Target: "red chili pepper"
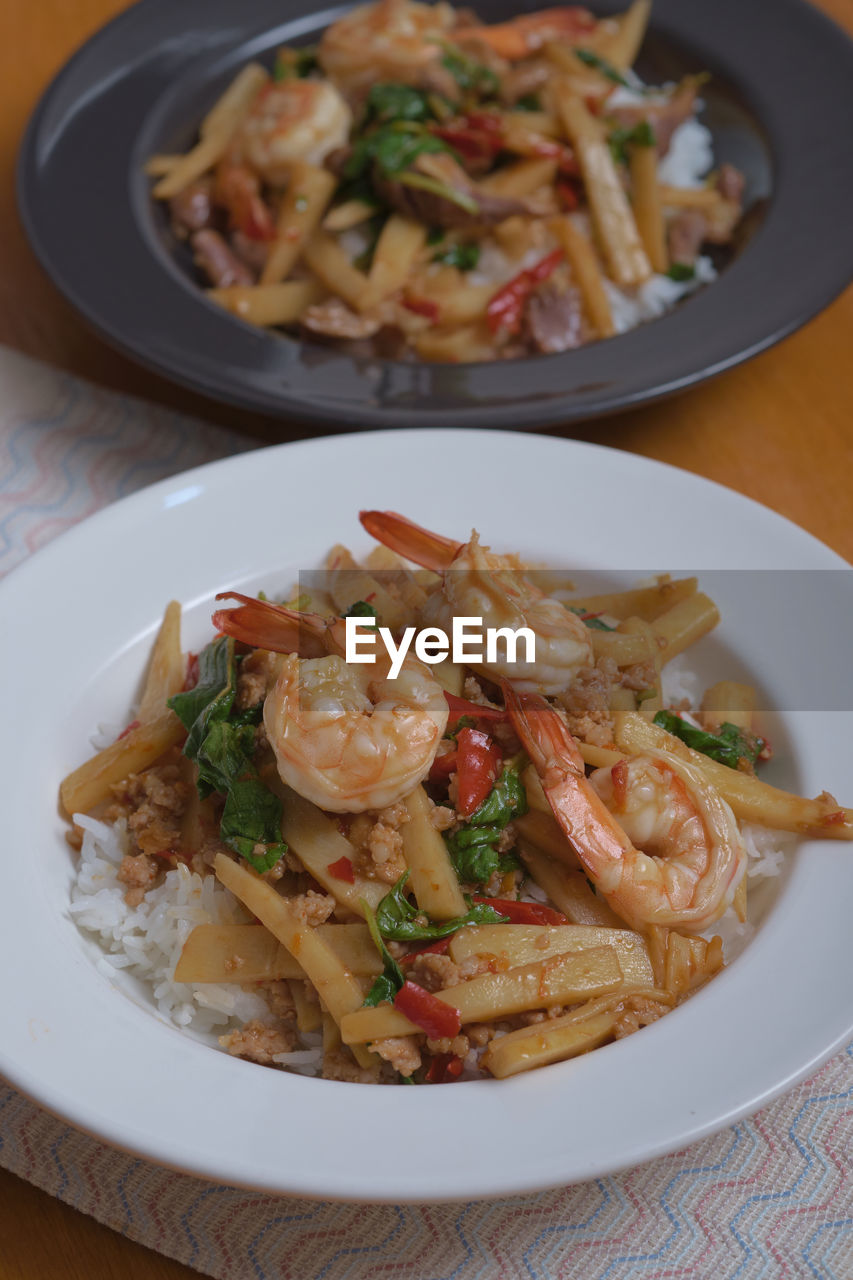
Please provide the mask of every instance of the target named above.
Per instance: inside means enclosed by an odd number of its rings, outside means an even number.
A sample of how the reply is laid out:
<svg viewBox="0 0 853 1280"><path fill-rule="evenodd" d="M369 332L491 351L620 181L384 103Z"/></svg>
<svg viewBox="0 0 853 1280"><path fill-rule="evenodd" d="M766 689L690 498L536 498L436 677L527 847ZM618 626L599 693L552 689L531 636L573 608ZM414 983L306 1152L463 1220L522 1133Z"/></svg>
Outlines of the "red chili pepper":
<svg viewBox="0 0 853 1280"><path fill-rule="evenodd" d="M452 1081L461 1075L464 1065L463 1060L457 1056L449 1054L438 1054L433 1056L429 1069L425 1077L426 1082L433 1083L443 1083Z"/></svg>
<svg viewBox="0 0 853 1280"><path fill-rule="evenodd" d="M117 740L121 740L124 738L140 725L140 721L137 719L128 724L119 735Z"/></svg>
<svg viewBox="0 0 853 1280"><path fill-rule="evenodd" d="M197 685L199 677L199 660L197 654L190 652L187 658L187 663L185 679L183 687L183 692L193 688Z"/></svg>
<svg viewBox="0 0 853 1280"><path fill-rule="evenodd" d="M534 266L520 272L494 295L487 308L487 322L493 335L503 328L513 335L520 331L525 303L535 286L548 278L563 260L564 256L562 249L556 249Z"/></svg>
<svg viewBox="0 0 853 1280"><path fill-rule="evenodd" d="M353 866L351 861L347 856L342 856L338 861L328 865L327 869L329 874L337 879L351 884L355 884L355 878Z"/></svg>
<svg viewBox="0 0 853 1280"><path fill-rule="evenodd" d="M508 719L508 713L505 709L483 706L445 691L445 696L450 712L450 721L453 723L464 715L480 719L500 720L502 721Z"/></svg>
<svg viewBox="0 0 853 1280"><path fill-rule="evenodd" d="M436 996L413 982L406 981L395 997L394 1006L432 1039L451 1038L458 1034L461 1028L461 1020L459 1011Z"/></svg>
<svg viewBox="0 0 853 1280"><path fill-rule="evenodd" d="M454 749L439 756L436 756L430 769L429 776L430 781L438 782L447 780L457 768L458 758L458 751Z"/></svg>
<svg viewBox="0 0 853 1280"><path fill-rule="evenodd" d="M402 965L410 964L419 956L433 954L447 954L450 942L450 935L429 945L409 953L398 962Z"/></svg>
<svg viewBox="0 0 853 1280"><path fill-rule="evenodd" d="M543 925L562 925L570 923L568 918L559 911L541 904L487 897L472 894L473 901L491 906L501 914L507 916L512 923Z"/></svg>
<svg viewBox="0 0 853 1280"><path fill-rule="evenodd" d="M458 751L457 768L458 798L457 803L458 812L465 818L470 817L488 796L499 774L503 756L497 744L483 731L466 727L457 734Z"/></svg>
<svg viewBox="0 0 853 1280"><path fill-rule="evenodd" d="M431 126L431 132L454 148L462 158L472 163L490 161L503 149L503 122L499 116L485 112L472 112Z"/></svg>
<svg viewBox="0 0 853 1280"><path fill-rule="evenodd" d="M419 315L424 316L434 322L438 319L440 312L439 304L429 299L409 296L403 298L402 305L408 310Z"/></svg>
<svg viewBox="0 0 853 1280"><path fill-rule="evenodd" d="M580 199L578 191L570 182L557 180L557 190L565 209L572 211L577 209L580 204Z"/></svg>

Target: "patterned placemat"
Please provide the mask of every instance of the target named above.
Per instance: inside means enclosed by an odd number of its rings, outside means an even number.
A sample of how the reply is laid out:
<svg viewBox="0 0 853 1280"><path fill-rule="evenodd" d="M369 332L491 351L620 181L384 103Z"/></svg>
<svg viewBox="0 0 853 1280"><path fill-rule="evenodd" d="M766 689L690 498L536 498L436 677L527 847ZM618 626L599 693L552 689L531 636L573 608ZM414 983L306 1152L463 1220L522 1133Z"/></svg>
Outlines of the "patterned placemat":
<svg viewBox="0 0 853 1280"><path fill-rule="evenodd" d="M853 1275L853 1044L809 1080L754 1117L682 1151L612 1177L532 1196L445 1206L352 1206L273 1197L201 1181L128 1156L79 1133L0 1082L0 1165L133 1239L221 1280L370 1280L388 1275L404 1280L623 1280L713 1276L733 1280L799 1277L846 1280ZM0 350L0 576L77 521L115 499L188 467L256 446L250 440L130 398L114 395L8 351Z"/></svg>

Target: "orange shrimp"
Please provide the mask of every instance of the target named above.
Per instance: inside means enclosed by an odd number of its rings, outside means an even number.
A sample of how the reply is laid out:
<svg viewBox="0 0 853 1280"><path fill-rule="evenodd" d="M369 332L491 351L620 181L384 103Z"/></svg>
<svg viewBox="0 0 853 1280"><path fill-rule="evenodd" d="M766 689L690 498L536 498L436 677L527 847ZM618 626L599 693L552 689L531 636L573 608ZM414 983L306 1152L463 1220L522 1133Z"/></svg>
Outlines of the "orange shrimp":
<svg viewBox="0 0 853 1280"><path fill-rule="evenodd" d="M560 40L574 41L588 36L598 23L588 10L578 6L561 6L523 15L501 24L456 28L452 33L453 41L472 40L483 42L495 53L508 61L518 61L532 54L548 43Z"/></svg>
<svg viewBox="0 0 853 1280"><path fill-rule="evenodd" d="M279 775L293 790L326 811L351 813L383 809L408 795L428 774L448 720L448 706L442 688L423 664L408 653L395 679L389 678L390 658L378 655L375 664L348 664L344 659L345 631L342 621L294 611L236 593L224 593L242 602L239 608L215 611L212 621L221 631L253 646L286 653L276 682L264 701L263 719L267 738L275 755Z"/></svg>
<svg viewBox="0 0 853 1280"><path fill-rule="evenodd" d="M572 736L555 710L539 697L517 694L507 682L502 685L511 722L539 775L556 818L588 874L613 910L636 930L657 924L697 933L714 924L731 904L746 867L747 857L737 823L728 805L693 766L661 751L635 757L586 778L583 761ZM631 837L645 844L649 853L636 847Z"/></svg>
<svg viewBox="0 0 853 1280"><path fill-rule="evenodd" d="M368 511L359 513L362 525L373 537L409 559L442 575L442 587L430 596L421 612L423 622L449 630L454 616L481 618L484 628L530 628L536 636L536 657L534 662L512 661L500 654L494 662L467 663L493 679L507 678L518 689L556 695L569 687L580 670L593 664L591 633L581 620L558 601L546 596L525 574L516 557L498 555L481 545L475 531L468 542L460 542L433 533L392 512Z"/></svg>

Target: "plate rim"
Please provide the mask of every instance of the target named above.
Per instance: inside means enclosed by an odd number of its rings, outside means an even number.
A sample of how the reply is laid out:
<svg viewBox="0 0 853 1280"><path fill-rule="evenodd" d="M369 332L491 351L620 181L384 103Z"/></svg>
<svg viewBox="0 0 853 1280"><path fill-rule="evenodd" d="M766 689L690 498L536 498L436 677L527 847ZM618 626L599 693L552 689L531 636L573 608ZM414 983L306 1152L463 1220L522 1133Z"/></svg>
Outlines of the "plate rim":
<svg viewBox="0 0 853 1280"><path fill-rule="evenodd" d="M199 352L191 346L175 357L170 346L141 348L139 333L126 323L115 328L115 318L64 276L61 260L39 220L38 139L43 119L66 80L111 35L138 20L140 9L164 9L160 0L139 0L138 4L113 18L76 51L43 93L25 131L17 162L17 201L28 238L43 268L91 328L106 342L137 363L214 401L284 419L291 417L314 423L341 423L360 429L372 429L377 423L441 427L451 411L461 427L509 426L518 429L518 413L523 410L525 424L534 429L561 423L584 422L672 396L722 374L790 336L829 305L853 279L853 249L839 270L788 306L786 295L782 321L754 322L743 339L728 345L706 363L701 355L686 357L650 384L635 375L626 387L617 378L612 390L601 392L584 387L538 395L501 391L493 404L477 386L446 407L433 407L422 397L408 406L372 400L369 375L354 358L341 356L340 368L359 388L359 396L344 403L323 398L315 383L299 385L306 371L297 367L302 344L278 335L264 335L264 341L291 345L295 354L282 359L281 387L262 386L222 372L217 358L188 363ZM659 332L668 319L697 315L679 308L630 332L562 355L531 357L508 363L517 371L516 382L536 386L535 371L548 361L561 371L585 370L598 347L608 347L614 366L644 355L643 335L648 328ZM788 199L797 184L784 185L777 172L774 178L774 197L764 225L744 253L712 287L685 301L688 308L706 302L707 322L696 317L694 340L704 329L726 327L721 287L762 242L779 213L778 198ZM824 13L801 0L773 0L775 18L783 30L779 4L845 49L853 72L853 38ZM450 366L413 366L418 369L451 368L484 380L486 370L500 370L499 363ZM403 378L414 367L404 362L378 360L367 363L383 372L398 371ZM770 121L757 117L770 138L772 151L784 157L784 142ZM236 333L234 317L214 317L216 334ZM735 82L737 90L749 98L752 85ZM672 335L683 326L677 322L668 330ZM135 219L128 194L128 217Z"/></svg>
<svg viewBox="0 0 853 1280"><path fill-rule="evenodd" d="M439 432L378 430L366 436L344 435L277 445L208 463L160 481L105 508L67 531L14 569L0 585L0 603L26 592L28 578L48 575L67 558L75 559L88 540L96 539L117 520L138 528L145 515L165 499L214 475L218 484L236 469L249 476L264 467L271 454L290 461L301 452L304 467L328 455L358 454L366 447L388 447L407 458L411 448L441 452L442 446L458 446L463 437L474 451L490 446L495 450L537 452L537 457L573 461L577 470L584 470L583 456L591 466L647 476L667 476L671 484L685 483L691 493L702 493L709 501L719 498L771 526L775 534L787 527L787 536L807 548L810 556L832 567L850 567L835 552L779 514L730 489L666 464L592 443L495 431L484 437L481 432L446 429ZM307 1181L292 1171L279 1171L277 1178L234 1176L234 1169L211 1169L201 1156L191 1159L163 1149L162 1134L155 1139L126 1125L117 1132L115 1118L94 1115L90 1107L31 1087L20 1070L9 1069L9 1054L0 1045L0 1062L8 1079L40 1105L115 1147L200 1177L275 1193L301 1195L309 1198L404 1203L444 1202L530 1193L560 1184L563 1178L526 1172L521 1180L517 1174L508 1183L505 1172L482 1177L480 1184L448 1194L424 1188L403 1190L391 1186L390 1175L360 1192L339 1179L330 1188L315 1176ZM725 1116L706 1117L638 1152L627 1151L623 1160L588 1161L580 1177L575 1171L573 1182L604 1175L672 1151L753 1112L807 1076L845 1041L851 1030L847 1025L774 1086L727 1109ZM187 1048L177 1055L180 1060L195 1063L201 1050L208 1065L227 1058L174 1033ZM737 972L731 970L685 1006L687 1012ZM325 1101L332 1082L304 1080L303 1085ZM667 1020L643 1032L645 1046L666 1028ZM336 1084L335 1090L346 1090L363 1099L362 1087ZM203 489L200 496L186 501L211 501L211 489ZM282 1078L250 1064L239 1064L243 1068ZM487 1081L486 1089L502 1088L507 1082L496 1085ZM129 1009L133 1003L115 992ZM806 842L802 847L806 855L813 846ZM391 1090L393 1096L411 1091ZM479 1082L465 1089L481 1089Z"/></svg>

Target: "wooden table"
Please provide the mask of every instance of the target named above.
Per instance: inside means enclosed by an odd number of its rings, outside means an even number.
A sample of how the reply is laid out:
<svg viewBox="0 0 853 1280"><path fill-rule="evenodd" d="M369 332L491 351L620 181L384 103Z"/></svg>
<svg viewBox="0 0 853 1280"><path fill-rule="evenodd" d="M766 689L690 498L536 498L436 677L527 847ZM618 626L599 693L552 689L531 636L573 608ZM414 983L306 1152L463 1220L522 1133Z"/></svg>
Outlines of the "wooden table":
<svg viewBox="0 0 853 1280"><path fill-rule="evenodd" d="M850 357L850 336L853 332L853 290L849 290L827 312L781 346L705 386L659 405L611 418L574 432L575 436L661 460L716 480L777 509L853 561L853 362ZM27 246L15 212L13 176L19 137L41 91L74 49L105 21L127 5L123 0L3 0L7 37L0 45L0 227L0 341L108 386L157 400L233 427L246 429L246 416L183 391L128 362L89 333L42 274ZM175 1280L197 1274L122 1238L5 1172L0 1171L0 1280L99 1280L131 1274L134 1280ZM820 0L821 7L853 32L853 0ZM251 429L274 440L305 433L253 418Z"/></svg>

